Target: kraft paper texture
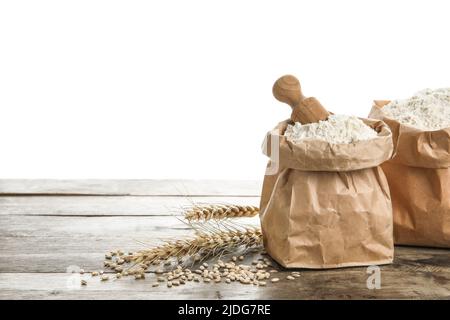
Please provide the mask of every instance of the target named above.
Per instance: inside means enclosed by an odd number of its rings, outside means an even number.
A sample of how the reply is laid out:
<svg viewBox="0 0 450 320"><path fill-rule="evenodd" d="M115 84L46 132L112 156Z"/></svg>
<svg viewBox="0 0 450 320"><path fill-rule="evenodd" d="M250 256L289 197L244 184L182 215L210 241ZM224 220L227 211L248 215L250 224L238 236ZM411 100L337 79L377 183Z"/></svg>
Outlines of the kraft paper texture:
<svg viewBox="0 0 450 320"><path fill-rule="evenodd" d="M267 134L265 142L265 154L271 156L270 141L275 138L279 139L279 168L275 175L266 175L264 180L260 206L261 211L260 216L266 251L279 263L287 268L331 268L391 263L393 259L393 226L391 201L387 180L379 165L391 157L393 149L391 132L388 126L381 121L362 119L378 132L378 137L372 140L346 144L331 144L318 140L305 140L299 143L291 143L282 135L289 121L282 122L272 131ZM270 160L268 166L274 165Z"/></svg>
<svg viewBox="0 0 450 320"><path fill-rule="evenodd" d="M397 121L386 116L381 109L390 101L375 101L369 116L373 118L380 119L387 123L392 131L394 142L394 155L392 159L381 166L386 175L391 192L394 218L394 239L396 244L450 248L450 128L434 131L425 131L401 124Z"/></svg>

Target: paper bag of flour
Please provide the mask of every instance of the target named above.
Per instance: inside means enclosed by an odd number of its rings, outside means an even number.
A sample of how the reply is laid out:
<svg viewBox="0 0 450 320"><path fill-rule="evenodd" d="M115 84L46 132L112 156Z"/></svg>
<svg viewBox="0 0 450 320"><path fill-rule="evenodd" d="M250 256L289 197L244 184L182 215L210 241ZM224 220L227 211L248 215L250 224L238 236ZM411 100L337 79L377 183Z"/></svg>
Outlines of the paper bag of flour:
<svg viewBox="0 0 450 320"><path fill-rule="evenodd" d="M378 134L374 139L347 144L333 144L320 140L304 140L295 144L287 140L283 135L289 121L282 122L266 136L264 152L270 159L264 180L260 206L260 216L265 248L276 261L285 267L300 268L331 268L391 263L393 259L393 233L391 201L387 180L379 165L391 157L393 149L391 131L382 121L362 120L376 130Z"/></svg>
<svg viewBox="0 0 450 320"><path fill-rule="evenodd" d="M397 244L440 247L450 247L450 128L433 131L425 131L404 125L386 115L382 108L390 101L375 101L369 117L382 120L388 124L392 131L394 142L394 155L392 159L386 162L381 166L388 180L392 198L394 221L394 239Z"/></svg>

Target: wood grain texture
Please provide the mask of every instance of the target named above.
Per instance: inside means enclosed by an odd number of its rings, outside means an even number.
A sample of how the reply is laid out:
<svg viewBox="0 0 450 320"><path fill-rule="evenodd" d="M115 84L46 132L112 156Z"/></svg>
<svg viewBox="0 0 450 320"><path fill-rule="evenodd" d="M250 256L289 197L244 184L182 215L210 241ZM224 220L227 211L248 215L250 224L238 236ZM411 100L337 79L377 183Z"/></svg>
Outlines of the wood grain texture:
<svg viewBox="0 0 450 320"><path fill-rule="evenodd" d="M269 284L265 287L247 286L239 284L198 284L190 283L185 286L173 288L162 286L155 288L151 287L154 275L148 273L147 280L122 279L118 281L100 282L98 278L87 282L89 286L72 288L67 285L73 275L65 271L75 266L90 270L101 269L105 252L113 249L136 250L159 243L162 239L183 237L194 234L190 228L172 214L180 214L178 208L191 202L180 194L170 194L175 190L172 183L143 181L135 182L125 181L123 185L119 181L94 183L85 181L47 182L41 185L36 181L15 182L9 187L4 179L0 184L2 190L24 190L27 195L0 196L0 299L193 299L358 299L375 298L390 299L394 298L411 299L450 299L450 251L445 249L396 247L394 264L381 266L382 286L380 290L369 290L366 286L367 275L365 267L327 270L301 270L301 277L293 281L285 280L286 272L280 266L278 276L283 279L277 284ZM205 183L192 181L187 183L196 202L214 203L218 201L228 203L257 204L259 198L251 195L251 184L243 183L243 187L227 191L222 183L218 186L210 185L211 191L195 184L205 186L212 182ZM251 225L258 225L258 217L239 219ZM199 196L204 192L215 196ZM52 190L57 193L49 195L44 194ZM227 184L231 189L235 182ZM38 191L39 196L30 196ZM158 196L159 191L165 195Z"/></svg>
<svg viewBox="0 0 450 320"><path fill-rule="evenodd" d="M193 230L177 218L160 216L149 217L76 217L40 216L0 216L0 272L38 272L42 273L55 272L65 272L68 266L76 265L87 270L97 270L102 267L105 253L111 250L120 249L127 251L133 251L147 248L154 245L160 244L162 240L186 237L194 235ZM258 225L258 217L236 219L242 223L254 226Z"/></svg>
<svg viewBox="0 0 450 320"><path fill-rule="evenodd" d="M69 265L77 265L87 270L95 270L102 267L104 252L118 248L128 251L139 250L159 243L163 239L178 238L193 235L193 230L176 217L155 216L151 217L92 217L20 216L0 216L0 272L64 272ZM383 267L389 270L430 272L450 272L450 255L448 250L442 249L406 247L397 247L395 264ZM258 217L235 219L239 223L254 226L258 225Z"/></svg>
<svg viewBox="0 0 450 320"><path fill-rule="evenodd" d="M178 215L183 211L183 207L195 204L216 204L220 203L225 204L259 205L259 197L218 197L166 196L162 197L150 196L66 196L57 195L53 196L0 196L0 216L5 215L25 215L92 216L119 216L123 215L146 216L169 215Z"/></svg>
<svg viewBox="0 0 450 320"><path fill-rule="evenodd" d="M382 283L380 289L369 290L366 286L367 275L364 267L358 270L346 269L339 270L309 271L301 271L301 277L295 280L285 280L286 274L280 273L281 282L274 284L270 283L265 287L260 287L235 283L231 284L221 283L217 284L189 283L183 286L168 288L164 285L154 288L150 286L154 279L150 275L147 279L137 281L133 279L126 278L115 281L100 282L98 278L89 281L90 275L82 277L88 280L88 286L71 288L73 278L78 283L78 276L65 273L38 274L34 273L6 273L0 274L0 299L153 299L173 299L177 300L202 299L247 299L251 300L264 299L390 299L394 298L405 299L450 299L450 289L442 283L450 281L450 275L410 272L403 272L401 279L398 272L381 269Z"/></svg>
<svg viewBox="0 0 450 320"><path fill-rule="evenodd" d="M303 100L299 103L297 107L293 108L291 115L291 120L294 122L299 122L305 124L312 123L328 119L329 113L316 98L310 97Z"/></svg>
<svg viewBox="0 0 450 320"><path fill-rule="evenodd" d="M286 75L279 78L274 84L272 90L274 97L279 101L285 103L294 108L305 98L302 93L300 83L298 79L294 76L290 75Z"/></svg>
<svg viewBox="0 0 450 320"><path fill-rule="evenodd" d="M28 180L26 179L0 179L0 195L81 195L89 195L146 196L240 196L259 196L263 181L245 180L241 181L225 180L141 180L137 179L133 180L63 180L37 179Z"/></svg>
<svg viewBox="0 0 450 320"><path fill-rule="evenodd" d="M299 122L303 124L307 124L317 122L321 120L326 120L330 113L323 107L317 99L313 97L307 98L302 94L300 83L297 78L291 75L286 75L281 77L274 83L272 91L275 98L280 101L288 104L292 107L291 120L294 122Z"/></svg>

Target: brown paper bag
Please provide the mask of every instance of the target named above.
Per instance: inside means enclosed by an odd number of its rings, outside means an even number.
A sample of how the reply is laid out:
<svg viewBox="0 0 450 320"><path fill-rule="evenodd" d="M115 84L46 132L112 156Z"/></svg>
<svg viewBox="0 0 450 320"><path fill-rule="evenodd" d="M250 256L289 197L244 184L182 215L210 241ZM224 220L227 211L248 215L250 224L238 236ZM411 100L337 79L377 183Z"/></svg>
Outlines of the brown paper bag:
<svg viewBox="0 0 450 320"><path fill-rule="evenodd" d="M379 136L375 139L348 144L332 144L318 140L305 140L299 143L290 143L283 135L289 121L282 122L271 132L267 134L265 142L265 153L273 159L275 154L270 147L274 138L279 141L278 169L274 175L266 175L264 180L260 206L261 212L260 217L266 250L276 261L285 267L300 268L331 268L391 263L393 259L392 209L387 181L379 165L390 158L393 150L391 132L384 122L362 119L377 131ZM272 159L267 166L272 167L274 164Z"/></svg>
<svg viewBox="0 0 450 320"><path fill-rule="evenodd" d="M381 108L390 101L375 101L369 117L382 120L388 124L392 131L394 142L394 155L392 159L381 166L387 177L391 192L394 218L394 239L396 244L441 247L450 247L450 128L434 131L425 131L401 124L397 121L386 116Z"/></svg>

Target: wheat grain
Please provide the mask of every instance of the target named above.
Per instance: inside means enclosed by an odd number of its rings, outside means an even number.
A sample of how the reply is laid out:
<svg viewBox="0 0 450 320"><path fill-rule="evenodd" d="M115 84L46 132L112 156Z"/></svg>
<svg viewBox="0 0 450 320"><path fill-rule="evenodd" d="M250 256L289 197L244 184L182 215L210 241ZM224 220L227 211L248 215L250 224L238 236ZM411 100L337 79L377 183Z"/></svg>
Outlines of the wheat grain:
<svg viewBox="0 0 450 320"><path fill-rule="evenodd" d="M186 210L184 215L185 219L192 222L195 221L203 221L215 219L220 219L242 217L251 217L256 216L259 212L259 208L255 206L216 204L212 204L210 205L196 205Z"/></svg>
<svg viewBox="0 0 450 320"><path fill-rule="evenodd" d="M161 245L126 255L119 251L112 251L106 255L111 255L111 260L107 260L108 267L118 272L115 277L119 280L122 276L131 275L138 279L146 279L146 271L155 264L155 283L166 283L167 287L175 287L184 285L191 281L209 283L230 283L234 282L249 285L265 286L266 284L279 282L280 278L271 278L272 272L278 271L274 269L267 270L271 261L267 258L257 258L250 265L241 264L245 257L245 252L254 249L262 250L262 234L260 228L246 227L229 220L206 220L201 223L190 224L196 232L196 236L189 238L167 241ZM189 270L186 266L189 261L198 269ZM101 278L102 282L109 279L104 274ZM292 272L288 279L296 277L296 273ZM171 270L166 270L164 266L170 266ZM103 270L95 273L102 275ZM204 261L215 257L215 260ZM244 252L242 256L239 252Z"/></svg>

